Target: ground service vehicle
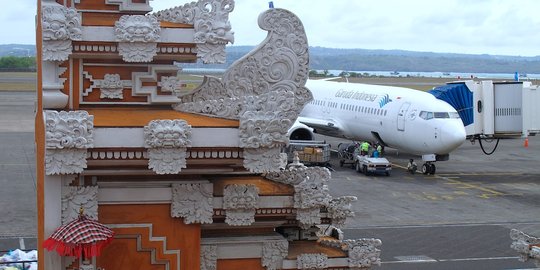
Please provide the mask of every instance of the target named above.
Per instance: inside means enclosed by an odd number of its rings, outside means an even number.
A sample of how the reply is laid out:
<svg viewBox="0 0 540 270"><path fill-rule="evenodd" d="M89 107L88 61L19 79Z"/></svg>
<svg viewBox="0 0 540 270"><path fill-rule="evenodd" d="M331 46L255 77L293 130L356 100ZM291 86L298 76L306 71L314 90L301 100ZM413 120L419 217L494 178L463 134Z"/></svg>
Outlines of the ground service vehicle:
<svg viewBox="0 0 540 270"><path fill-rule="evenodd" d="M392 169L392 165L386 158L382 157L372 157L365 155L355 155L355 168L357 172L365 173L365 175L374 174L384 174L389 176Z"/></svg>

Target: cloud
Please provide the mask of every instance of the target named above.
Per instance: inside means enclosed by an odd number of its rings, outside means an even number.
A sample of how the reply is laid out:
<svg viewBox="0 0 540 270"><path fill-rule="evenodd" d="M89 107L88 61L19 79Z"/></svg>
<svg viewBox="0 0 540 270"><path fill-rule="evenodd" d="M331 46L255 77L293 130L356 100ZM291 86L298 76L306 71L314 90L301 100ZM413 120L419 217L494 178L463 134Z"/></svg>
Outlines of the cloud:
<svg viewBox="0 0 540 270"><path fill-rule="evenodd" d="M534 0L447 0L443 1L421 0L398 1L392 0L371 0L353 1L343 0L323 1L301 0L274 0L274 7L287 9L297 15L303 23L311 46L339 48L394 49L422 51L533 56L540 55L540 35L537 34L540 23L540 1ZM0 30L3 43L34 43L34 32L35 0L16 0L0 9L0 23L4 26ZM259 14L267 9L269 1L235 0L235 9L230 15L231 24L235 33L235 45L258 45L268 34L258 27L257 20ZM192 0L154 0L149 3L157 10L165 9L190 2Z"/></svg>

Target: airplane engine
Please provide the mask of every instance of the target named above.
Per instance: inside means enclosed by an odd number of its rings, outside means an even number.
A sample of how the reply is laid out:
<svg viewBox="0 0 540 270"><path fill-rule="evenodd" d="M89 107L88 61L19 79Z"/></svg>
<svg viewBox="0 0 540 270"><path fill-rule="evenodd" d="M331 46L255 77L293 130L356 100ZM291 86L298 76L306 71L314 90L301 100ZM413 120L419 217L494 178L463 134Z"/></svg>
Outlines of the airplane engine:
<svg viewBox="0 0 540 270"><path fill-rule="evenodd" d="M308 126L297 121L295 121L295 122L288 132L288 136L290 140L314 140L314 132L313 128L308 127Z"/></svg>

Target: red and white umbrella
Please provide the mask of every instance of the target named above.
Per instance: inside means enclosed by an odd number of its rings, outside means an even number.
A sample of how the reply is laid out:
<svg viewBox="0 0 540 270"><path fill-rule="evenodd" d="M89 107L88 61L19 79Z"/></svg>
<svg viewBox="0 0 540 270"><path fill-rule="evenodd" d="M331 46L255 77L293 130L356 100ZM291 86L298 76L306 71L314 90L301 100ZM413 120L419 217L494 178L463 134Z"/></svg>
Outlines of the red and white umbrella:
<svg viewBox="0 0 540 270"><path fill-rule="evenodd" d="M80 214L78 218L56 229L54 233L43 243L43 247L50 251L54 249L62 256L71 256L87 258L99 256L103 248L112 241L114 235L113 231L104 225L96 221L89 218L85 214Z"/></svg>

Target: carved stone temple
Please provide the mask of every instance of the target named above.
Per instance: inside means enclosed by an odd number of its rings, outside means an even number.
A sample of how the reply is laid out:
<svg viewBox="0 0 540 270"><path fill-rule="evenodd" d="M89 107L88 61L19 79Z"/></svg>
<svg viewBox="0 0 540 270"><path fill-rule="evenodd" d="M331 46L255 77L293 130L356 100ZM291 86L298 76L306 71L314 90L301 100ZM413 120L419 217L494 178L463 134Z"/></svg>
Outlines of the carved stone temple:
<svg viewBox="0 0 540 270"><path fill-rule="evenodd" d="M234 0L200 0L161 11L153 11L149 0L41 0L38 5L37 30L38 60L38 99L36 120L39 269L121 269L222 270L245 269L368 269L379 263L381 241L377 239L344 239L340 229L352 214L351 203L357 198L349 196L335 198L329 195L328 186L332 176L327 168L307 167L296 161L287 165L287 155L281 151L288 142L287 133L305 104L313 98L306 86L309 60L307 38L301 21L291 12L281 9L268 9L258 16L258 25L269 35L257 48L230 66L221 78L207 76L194 88L186 89L181 64L199 62L209 64L226 62L225 45L233 43L234 37L229 17L235 6ZM81 207L87 216L111 228L115 233L114 239L98 256L87 262L40 248L42 244L58 227L76 218Z"/></svg>

